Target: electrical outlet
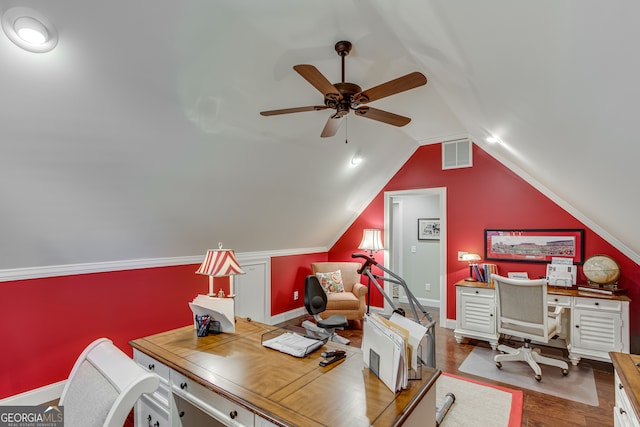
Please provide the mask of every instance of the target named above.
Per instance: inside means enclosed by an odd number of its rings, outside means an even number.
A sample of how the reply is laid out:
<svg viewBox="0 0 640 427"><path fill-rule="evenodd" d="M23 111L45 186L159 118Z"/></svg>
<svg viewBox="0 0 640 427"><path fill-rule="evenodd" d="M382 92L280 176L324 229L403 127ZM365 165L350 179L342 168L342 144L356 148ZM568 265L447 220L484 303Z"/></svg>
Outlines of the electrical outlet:
<svg viewBox="0 0 640 427"><path fill-rule="evenodd" d="M431 285L430 283L426 283L425 286L425 291L430 292L431 290Z"/></svg>
<svg viewBox="0 0 640 427"><path fill-rule="evenodd" d="M299 296L298 291L294 291L293 295L293 299L295 300L299 300L298 299Z"/></svg>

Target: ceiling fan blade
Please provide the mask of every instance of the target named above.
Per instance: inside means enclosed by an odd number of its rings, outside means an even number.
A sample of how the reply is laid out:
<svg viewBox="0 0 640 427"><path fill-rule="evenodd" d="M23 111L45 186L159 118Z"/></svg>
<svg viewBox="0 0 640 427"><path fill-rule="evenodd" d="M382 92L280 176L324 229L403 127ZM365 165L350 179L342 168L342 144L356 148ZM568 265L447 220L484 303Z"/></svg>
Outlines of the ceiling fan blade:
<svg viewBox="0 0 640 427"><path fill-rule="evenodd" d="M380 121L394 126L400 127L404 126L412 120L410 118L385 111L370 107L366 106L362 106L362 107L355 109L354 112L356 115L374 120Z"/></svg>
<svg viewBox="0 0 640 427"><path fill-rule="evenodd" d="M306 107L300 107L284 109L273 110L265 111L260 112L261 115L266 116L294 113L300 112L311 111L315 111L327 109L329 107L323 106L308 106Z"/></svg>
<svg viewBox="0 0 640 427"><path fill-rule="evenodd" d="M357 105L377 100L386 97L421 86L426 84L427 80L425 76L418 72L414 72L395 79L369 89L363 91L354 95L353 100Z"/></svg>
<svg viewBox="0 0 640 427"><path fill-rule="evenodd" d="M341 116L332 115L328 119L322 132L321 137L330 137L334 136L340 127L343 121Z"/></svg>
<svg viewBox="0 0 640 427"><path fill-rule="evenodd" d="M312 85L325 96L329 95L337 100L341 100L343 96L334 85L329 82L326 78L317 68L312 65L304 64L296 65L292 68L297 72Z"/></svg>

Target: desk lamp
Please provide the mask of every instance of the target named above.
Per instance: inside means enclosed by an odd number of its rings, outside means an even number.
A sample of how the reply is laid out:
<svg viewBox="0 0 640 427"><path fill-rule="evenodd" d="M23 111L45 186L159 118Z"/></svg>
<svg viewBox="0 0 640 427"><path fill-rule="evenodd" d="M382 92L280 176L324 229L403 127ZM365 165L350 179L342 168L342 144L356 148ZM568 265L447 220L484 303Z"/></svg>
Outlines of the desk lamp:
<svg viewBox="0 0 640 427"><path fill-rule="evenodd" d="M214 297L213 286L214 277L230 277L229 284L230 284L229 297L234 297L233 282L233 276L239 274L246 274L239 265L237 261L233 250L222 248L222 243L219 243L219 248L216 250L211 249L207 251L205 258L202 264L196 272L196 274L209 275L209 292L207 296Z"/></svg>
<svg viewBox="0 0 640 427"><path fill-rule="evenodd" d="M374 253L380 250L384 249L381 240L381 231L378 229L363 229L363 237L358 249L369 251L369 256L372 257ZM370 304L371 284L371 279L369 278L367 297L367 313L369 313Z"/></svg>
<svg viewBox="0 0 640 427"><path fill-rule="evenodd" d="M473 261L477 261L481 260L481 257L477 254L469 253L465 253L460 257L460 261L464 261L468 262L469 266L469 277L464 279L466 281L476 281L473 277L473 265L474 265Z"/></svg>

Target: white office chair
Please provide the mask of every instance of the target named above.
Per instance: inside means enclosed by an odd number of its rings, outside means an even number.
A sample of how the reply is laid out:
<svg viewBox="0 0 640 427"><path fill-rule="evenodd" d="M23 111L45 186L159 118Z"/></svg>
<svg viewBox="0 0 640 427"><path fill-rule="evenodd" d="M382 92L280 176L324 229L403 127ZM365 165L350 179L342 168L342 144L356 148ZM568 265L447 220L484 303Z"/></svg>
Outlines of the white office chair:
<svg viewBox="0 0 640 427"><path fill-rule="evenodd" d="M152 393L158 388L160 381L158 376L145 370L120 350L108 338L100 338L87 346L76 361L63 390L59 404L64 406L65 427L122 427L136 400L144 393Z"/></svg>
<svg viewBox="0 0 640 427"><path fill-rule="evenodd" d="M531 280L523 279L512 279L493 274L492 276L497 292L497 307L498 333L524 338L524 345L518 349L511 348L505 345L499 345L497 349L505 354L495 355L494 360L498 368L502 368L502 362L509 361L526 361L534 371L536 380L541 381L541 369L539 363L561 368L563 375L568 375L568 364L564 361L547 357L540 354L538 349L532 349L529 344L533 341L548 343L550 339L561 332L561 316L563 308L559 307L553 312L548 312L547 301L547 288L546 279Z"/></svg>

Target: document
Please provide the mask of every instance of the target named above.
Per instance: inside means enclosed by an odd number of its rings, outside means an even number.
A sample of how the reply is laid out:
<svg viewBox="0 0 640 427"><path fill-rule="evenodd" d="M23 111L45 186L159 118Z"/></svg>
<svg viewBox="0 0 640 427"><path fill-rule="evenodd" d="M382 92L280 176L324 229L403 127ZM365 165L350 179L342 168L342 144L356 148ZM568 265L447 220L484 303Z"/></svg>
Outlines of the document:
<svg viewBox="0 0 640 427"><path fill-rule="evenodd" d="M262 342L263 346L277 350L291 355L297 357L303 357L316 350L324 345L324 341L305 337L292 332L286 332L274 338Z"/></svg>
<svg viewBox="0 0 640 427"><path fill-rule="evenodd" d="M222 332L235 332L234 298L221 298L211 297L204 295L198 295L189 305L194 315L209 315L211 319L220 322Z"/></svg>
<svg viewBox="0 0 640 427"><path fill-rule="evenodd" d="M573 260L569 258L552 257L552 264L547 264L547 269L546 276L549 286L566 287L570 287L576 284L577 278L577 266L573 264Z"/></svg>
<svg viewBox="0 0 640 427"><path fill-rule="evenodd" d="M426 340L427 328L419 323L405 317L397 313L393 313L389 320L394 323L402 327L408 331L409 359L411 362L411 369L417 370L418 365L422 363L418 360L419 358L426 363L427 355L427 345Z"/></svg>
<svg viewBox="0 0 640 427"><path fill-rule="evenodd" d="M366 314L363 329L362 349L364 364L394 393L408 387L408 367L407 350L408 346L407 339L391 327L389 325L388 321L375 313Z"/></svg>

